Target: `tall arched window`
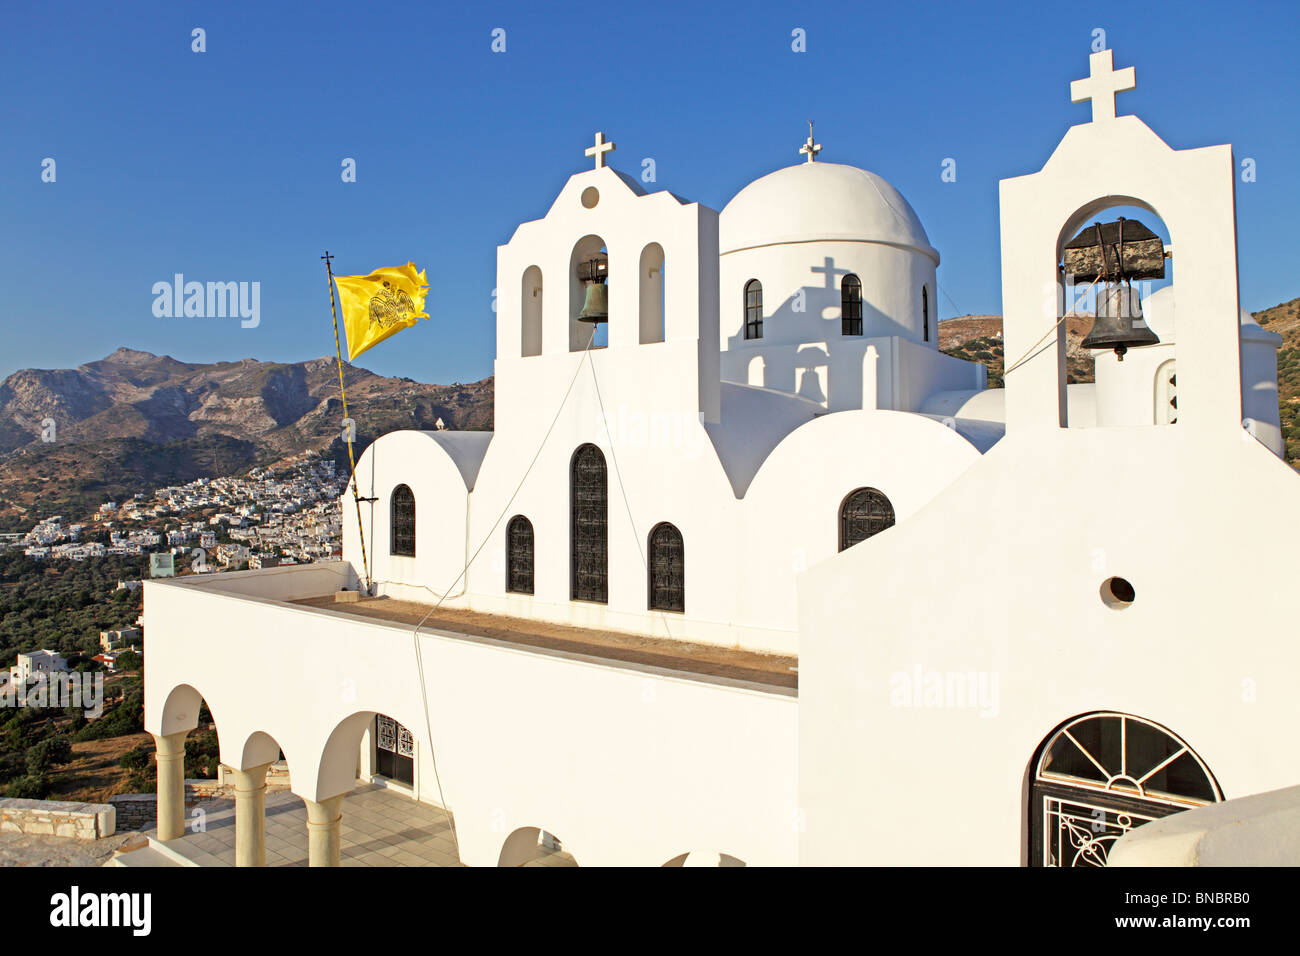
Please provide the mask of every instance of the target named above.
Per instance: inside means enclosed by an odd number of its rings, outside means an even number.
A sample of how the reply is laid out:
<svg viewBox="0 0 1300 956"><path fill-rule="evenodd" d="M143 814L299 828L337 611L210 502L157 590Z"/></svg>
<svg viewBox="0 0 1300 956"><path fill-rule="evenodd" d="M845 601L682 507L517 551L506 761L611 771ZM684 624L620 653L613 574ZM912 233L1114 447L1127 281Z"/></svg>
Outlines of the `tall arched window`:
<svg viewBox="0 0 1300 956"><path fill-rule="evenodd" d="M842 334L848 336L863 335L863 311L861 282L855 274L849 274L844 276L841 282L841 290Z"/></svg>
<svg viewBox="0 0 1300 956"><path fill-rule="evenodd" d="M849 494L841 504L839 515L839 550L842 551L894 525L895 515L891 502L883 493L873 488L859 488Z"/></svg>
<svg viewBox="0 0 1300 956"><path fill-rule="evenodd" d="M412 490L405 484L400 484L393 491L390 498L390 555L414 557L416 552L416 513L415 500Z"/></svg>
<svg viewBox="0 0 1300 956"><path fill-rule="evenodd" d="M1029 813L1029 865L1034 866L1104 866L1115 841L1137 826L1182 810L1222 801L1221 790L1207 766L1186 742L1155 722L1124 713L1100 712L1074 718L1061 726L1045 741L1034 758Z"/></svg>
<svg viewBox="0 0 1300 956"><path fill-rule="evenodd" d="M744 288L745 310L745 339L760 339L762 335L763 316L762 287L758 279L753 279L746 283Z"/></svg>
<svg viewBox="0 0 1300 956"><path fill-rule="evenodd" d="M571 466L571 599L606 603L608 592L608 561L607 520L608 500L606 463L603 453L594 444L583 444L573 455Z"/></svg>
<svg viewBox="0 0 1300 956"><path fill-rule="evenodd" d="M651 530L649 538L649 609L684 612L684 544L680 531L671 523L661 522Z"/></svg>
<svg viewBox="0 0 1300 956"><path fill-rule="evenodd" d="M534 594L534 537L532 523L524 515L517 515L512 518L507 527L507 572L506 591L511 592L529 594Z"/></svg>
<svg viewBox="0 0 1300 956"><path fill-rule="evenodd" d="M923 341L929 342L929 320L928 297L928 291L927 287L923 286L922 291L923 332Z"/></svg>

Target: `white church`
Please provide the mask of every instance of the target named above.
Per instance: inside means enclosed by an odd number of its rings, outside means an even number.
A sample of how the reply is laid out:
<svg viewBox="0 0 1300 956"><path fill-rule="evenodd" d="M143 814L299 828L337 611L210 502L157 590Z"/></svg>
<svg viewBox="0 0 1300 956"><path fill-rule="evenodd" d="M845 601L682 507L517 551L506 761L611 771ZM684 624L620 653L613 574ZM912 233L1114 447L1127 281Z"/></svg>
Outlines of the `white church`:
<svg viewBox="0 0 1300 956"><path fill-rule="evenodd" d="M938 351L938 250L904 196L874 172L824 160L810 132L798 161L742 188L720 213L618 173L602 133L542 219L522 223L498 253L494 432L400 431L379 437L356 463L357 498L346 494L343 562L145 582L146 726L158 742L158 842L183 835L183 745L204 700L216 721L223 761L237 778L238 863L263 864L266 767L284 755L295 793L306 801L312 865L338 865L347 794L377 780L452 814L462 863L517 865L549 837L583 866L686 863L1103 865L1127 862L1270 862L1272 817L1300 801L1291 734L1300 723L1294 598L1300 525L1300 478L1282 459L1274 336L1239 306L1232 147L1174 150L1115 101L1136 79L1104 50L1069 92L1093 117L1070 129L1042 168L999 184L1006 388L987 389L985 368ZM1097 286L1096 384L1066 386L1067 286ZM502 622L502 631L566 626L565 648L457 631L438 615L455 608ZM585 634L643 641L657 657L618 656ZM1107 211L1135 208L1166 228L1169 243ZM730 654L777 663L748 671L697 666ZM1259 838L1223 842L1221 804ZM1141 279L1176 272L1177 282L1139 300ZM419 623L384 609L415 604L428 612ZM251 687L249 661L275 681Z"/></svg>

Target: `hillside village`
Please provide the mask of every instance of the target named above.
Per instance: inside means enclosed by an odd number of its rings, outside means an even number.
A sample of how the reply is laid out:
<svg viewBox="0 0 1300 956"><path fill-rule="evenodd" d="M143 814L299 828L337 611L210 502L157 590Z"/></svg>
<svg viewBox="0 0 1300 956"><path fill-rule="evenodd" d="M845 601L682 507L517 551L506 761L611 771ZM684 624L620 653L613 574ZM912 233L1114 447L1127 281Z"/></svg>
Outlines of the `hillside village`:
<svg viewBox="0 0 1300 956"><path fill-rule="evenodd" d="M290 459L278 468L254 468L242 477L200 478L183 485L163 487L123 502L105 501L93 515L72 523L60 515L42 519L25 533L0 535L0 548L21 549L29 558L84 560L112 555L126 557L164 551L186 559L175 566L202 573L310 562L338 557L341 537L340 496L346 485L346 476L338 476L334 461L310 451Z"/></svg>

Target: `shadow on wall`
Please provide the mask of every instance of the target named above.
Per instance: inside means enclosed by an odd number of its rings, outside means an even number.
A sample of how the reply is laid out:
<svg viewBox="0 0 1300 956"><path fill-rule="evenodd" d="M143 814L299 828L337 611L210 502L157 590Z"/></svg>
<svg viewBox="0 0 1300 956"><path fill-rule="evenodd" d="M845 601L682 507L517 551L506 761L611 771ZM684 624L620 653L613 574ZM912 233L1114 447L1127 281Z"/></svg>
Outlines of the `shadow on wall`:
<svg viewBox="0 0 1300 956"><path fill-rule="evenodd" d="M870 337L911 336L912 330L891 319L869 300L870 288L862 289L862 327L871 335L842 335L842 302L838 279L850 272L836 268L833 257L825 257L820 264L810 266L810 272L825 274L824 284L802 286L773 312L764 312L761 338L745 339L745 289L727 291L722 303L723 314L736 317L735 331L727 337L730 379L787 392L836 408L862 406L863 361ZM762 361L751 366L747 352L762 351ZM833 357L820 343L836 343Z"/></svg>

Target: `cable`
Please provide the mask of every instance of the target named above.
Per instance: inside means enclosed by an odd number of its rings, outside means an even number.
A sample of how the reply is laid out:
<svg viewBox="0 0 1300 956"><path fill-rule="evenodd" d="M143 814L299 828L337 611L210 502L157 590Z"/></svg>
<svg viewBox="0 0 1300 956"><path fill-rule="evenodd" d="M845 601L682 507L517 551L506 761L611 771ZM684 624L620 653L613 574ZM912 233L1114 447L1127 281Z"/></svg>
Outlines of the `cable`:
<svg viewBox="0 0 1300 956"><path fill-rule="evenodd" d="M1013 363L1005 368L1003 373L1004 377L1017 368L1034 355L1047 338L1054 333L1068 317L1074 314L1072 310L1062 309L1063 315L1028 350ZM1082 294L1086 296L1100 280L1098 276Z"/></svg>
<svg viewBox="0 0 1300 956"><path fill-rule="evenodd" d="M494 535L503 517L507 513L539 458L562 413L582 368L582 364L589 356L596 330L594 324L591 336L558 408L534 456L513 492L482 542L465 563L463 568L451 585L415 626L412 633L427 736L429 743L432 767L441 805L452 835L458 858L460 854L459 843L453 818L447 807L438 769L432 731L422 653L419 637L420 629L467 573L468 569Z"/></svg>

